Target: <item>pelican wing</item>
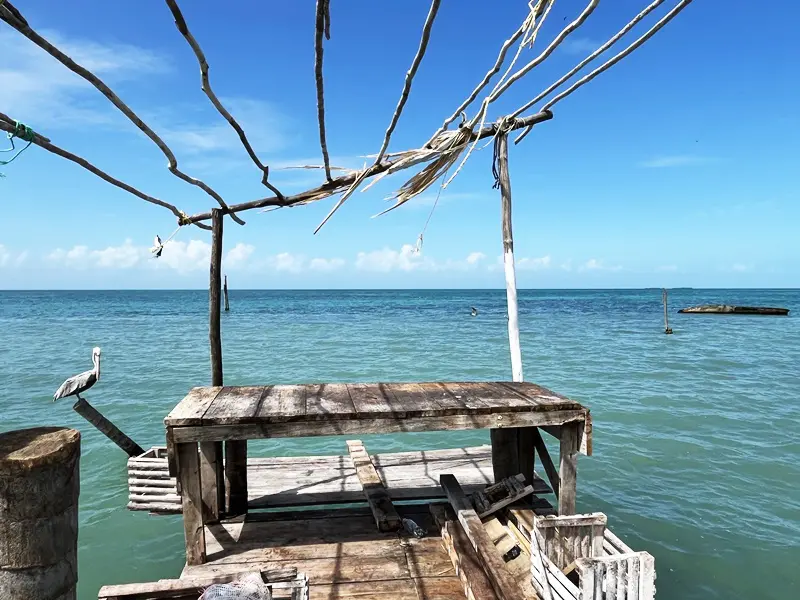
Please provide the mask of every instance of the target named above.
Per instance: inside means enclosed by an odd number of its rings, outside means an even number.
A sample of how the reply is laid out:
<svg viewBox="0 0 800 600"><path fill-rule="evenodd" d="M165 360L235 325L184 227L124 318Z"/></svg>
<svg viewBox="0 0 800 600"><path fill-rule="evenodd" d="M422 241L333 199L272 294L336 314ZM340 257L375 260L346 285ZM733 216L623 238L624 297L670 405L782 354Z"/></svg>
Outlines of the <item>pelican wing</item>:
<svg viewBox="0 0 800 600"><path fill-rule="evenodd" d="M96 376L93 369L67 379L58 389L53 396L54 400L80 393L92 387L96 381Z"/></svg>

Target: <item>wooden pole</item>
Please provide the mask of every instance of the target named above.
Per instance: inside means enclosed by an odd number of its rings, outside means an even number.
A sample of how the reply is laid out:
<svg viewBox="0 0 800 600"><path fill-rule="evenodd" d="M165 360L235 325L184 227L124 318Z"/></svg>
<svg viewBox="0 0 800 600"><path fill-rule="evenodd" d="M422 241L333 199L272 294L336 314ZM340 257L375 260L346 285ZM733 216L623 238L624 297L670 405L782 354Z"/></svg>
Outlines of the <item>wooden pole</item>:
<svg viewBox="0 0 800 600"><path fill-rule="evenodd" d="M144 454L144 450L85 400L81 398L73 405L73 409L113 442L131 457L138 456Z"/></svg>
<svg viewBox="0 0 800 600"><path fill-rule="evenodd" d="M502 234L507 297L508 329L513 381L519 382L523 381L522 361L519 332L517 295L513 243L511 200L511 188L508 164L508 134L500 132L496 142L498 178L501 196ZM533 483L534 456L533 431L526 428L511 428L507 429L493 429L490 433L492 445L493 471L495 483L523 472L527 484Z"/></svg>
<svg viewBox="0 0 800 600"><path fill-rule="evenodd" d="M78 575L77 554L78 530L78 504L80 485L80 433L75 430L57 427L42 427L0 433L0 593L4 599L75 600Z"/></svg>
<svg viewBox="0 0 800 600"><path fill-rule="evenodd" d="M221 265L223 246L223 213L221 209L212 209L212 243L209 294L209 336L211 352L212 386L223 386L223 376L220 315L220 294L222 286L221 275ZM224 466L226 489L226 512L230 515L243 514L247 512L247 440L229 440L224 443L224 462L219 456L215 464ZM206 452L202 460L208 459L210 455ZM221 455L221 450L217 444L218 451Z"/></svg>
<svg viewBox="0 0 800 600"><path fill-rule="evenodd" d="M224 278L223 290L224 294L224 309L226 313L230 310L229 305L228 287L227 282L227 275L225 275Z"/></svg>
<svg viewBox="0 0 800 600"><path fill-rule="evenodd" d="M665 334L672 334L673 330L669 327L668 316L668 293L666 289L662 289L662 297L664 309Z"/></svg>

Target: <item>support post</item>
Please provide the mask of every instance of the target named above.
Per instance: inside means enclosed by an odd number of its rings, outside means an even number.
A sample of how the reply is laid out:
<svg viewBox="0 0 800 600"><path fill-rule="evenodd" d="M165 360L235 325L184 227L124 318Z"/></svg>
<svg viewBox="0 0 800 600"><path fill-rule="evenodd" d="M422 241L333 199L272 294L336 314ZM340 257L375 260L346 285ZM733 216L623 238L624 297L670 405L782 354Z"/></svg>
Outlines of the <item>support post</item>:
<svg viewBox="0 0 800 600"><path fill-rule="evenodd" d="M580 435L579 429L583 422L572 422L562 425L560 432L560 454L559 479L558 514L562 516L575 514L576 510L577 464Z"/></svg>
<svg viewBox="0 0 800 600"><path fill-rule="evenodd" d="M205 532L203 506L201 471L197 443L180 443L175 447L180 467L178 474L182 490L181 494L187 565L191 566L203 564L206 560Z"/></svg>
<svg viewBox="0 0 800 600"><path fill-rule="evenodd" d="M669 327L668 316L668 293L666 289L662 289L662 295L664 310L665 334L672 334L673 330Z"/></svg>
<svg viewBox="0 0 800 600"><path fill-rule="evenodd" d="M76 430L57 427L41 427L0 433L0 596L5 599L75 600L78 575L78 504L80 485L80 433Z"/></svg>
<svg viewBox="0 0 800 600"><path fill-rule="evenodd" d="M519 331L517 295L513 241L511 198L511 188L508 164L508 141L506 132L498 132L495 144L497 175L501 196L501 207L504 267L505 273L507 297L508 330L513 382L523 382L522 360ZM531 433L523 429L495 429L491 431L492 455L495 483L522 472L526 475L526 483L533 483L533 440Z"/></svg>
<svg viewBox="0 0 800 600"><path fill-rule="evenodd" d="M73 406L73 409L113 442L131 457L139 456L144 453L143 449L119 429L84 399L80 398Z"/></svg>
<svg viewBox="0 0 800 600"><path fill-rule="evenodd" d="M230 310L229 305L228 289L227 280L227 275L225 275L224 278L223 290L224 296L224 309L226 313Z"/></svg>

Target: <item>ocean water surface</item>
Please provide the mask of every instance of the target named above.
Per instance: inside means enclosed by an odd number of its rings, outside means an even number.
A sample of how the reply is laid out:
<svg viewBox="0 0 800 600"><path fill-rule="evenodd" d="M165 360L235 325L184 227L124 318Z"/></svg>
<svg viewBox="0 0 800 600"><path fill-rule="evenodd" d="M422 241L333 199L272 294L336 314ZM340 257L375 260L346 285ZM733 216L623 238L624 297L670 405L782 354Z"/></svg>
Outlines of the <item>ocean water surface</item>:
<svg viewBox="0 0 800 600"><path fill-rule="evenodd" d="M578 460L578 510L607 512L611 528L635 548L655 555L659 600L726 599L783 599L800 597L800 290L684 290L670 293L672 337L664 335L660 290L590 291L521 290L520 319L525 378L572 397L591 407L594 421L594 456ZM96 598L100 585L178 577L184 562L181 518L127 512L126 456L71 410L72 400L52 403L52 394L65 378L91 367L91 347L103 347L102 379L85 397L143 447L164 444L163 418L191 387L209 383L206 291L96 291L88 292L0 292L0 431L48 424L72 426L82 431L79 575L79 598ZM504 291L231 291L231 311L221 317L226 385L349 381L508 380L510 376ZM488 432L365 436L371 452L473 445L488 440ZM312 438L251 443L253 455L344 453L344 438ZM793 310L789 318L675 314L682 305L721 303L783 306ZM471 305L480 309L477 318L469 316Z"/></svg>

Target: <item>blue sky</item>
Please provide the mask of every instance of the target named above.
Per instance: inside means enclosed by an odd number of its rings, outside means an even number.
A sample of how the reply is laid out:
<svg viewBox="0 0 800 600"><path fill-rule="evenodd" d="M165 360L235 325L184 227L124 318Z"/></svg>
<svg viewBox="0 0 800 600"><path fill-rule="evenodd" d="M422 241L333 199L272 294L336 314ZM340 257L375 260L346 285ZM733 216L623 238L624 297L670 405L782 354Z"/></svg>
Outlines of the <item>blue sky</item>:
<svg viewBox="0 0 800 600"><path fill-rule="evenodd" d="M787 0L756 9L752 3L697 0L637 52L556 106L555 117L510 150L519 287L798 287L800 194L794 178L799 146L800 41L794 29L800 6ZM233 286L245 288L502 287L499 196L492 186L490 147L474 155L456 180L442 193L419 254L411 251L430 211L436 188L384 217L369 218L386 206L385 198L405 181L401 173L350 199L317 236L312 233L335 201L269 213L249 212L245 228L225 220L226 270ZM0 172L0 288L186 288L207 286L209 233L184 227L156 261L147 252L155 233L165 239L176 227L172 214L118 190L71 163L33 147ZM15 3L35 29L95 72L170 143L185 171L210 183L230 204L265 196L258 171L201 91L196 61L164 3L20 0ZM213 88L242 123L284 193L298 192L323 181L320 172L280 170L293 164L320 164L313 69L314 2L236 2L221 13L217 2L183 0L183 14L210 61ZM88 84L0 22L0 110L129 183L193 213L212 207L211 197L171 176L158 149ZM333 164L356 169L379 148L417 45L429 2L416 0L394 3L333 0L331 38L324 46L328 142ZM494 2L490 13L483 2L444 0L408 103L392 139L391 151L418 147L465 98L495 60L500 45L526 17L527 1ZM524 104L624 25L646 4L645 0L605 0L579 31L493 105L492 120ZM533 58L586 4L582 1L557 0L534 48L522 52L520 65ZM650 26L647 20L620 43L620 47ZM678 0L668 0L650 19L662 16Z"/></svg>

